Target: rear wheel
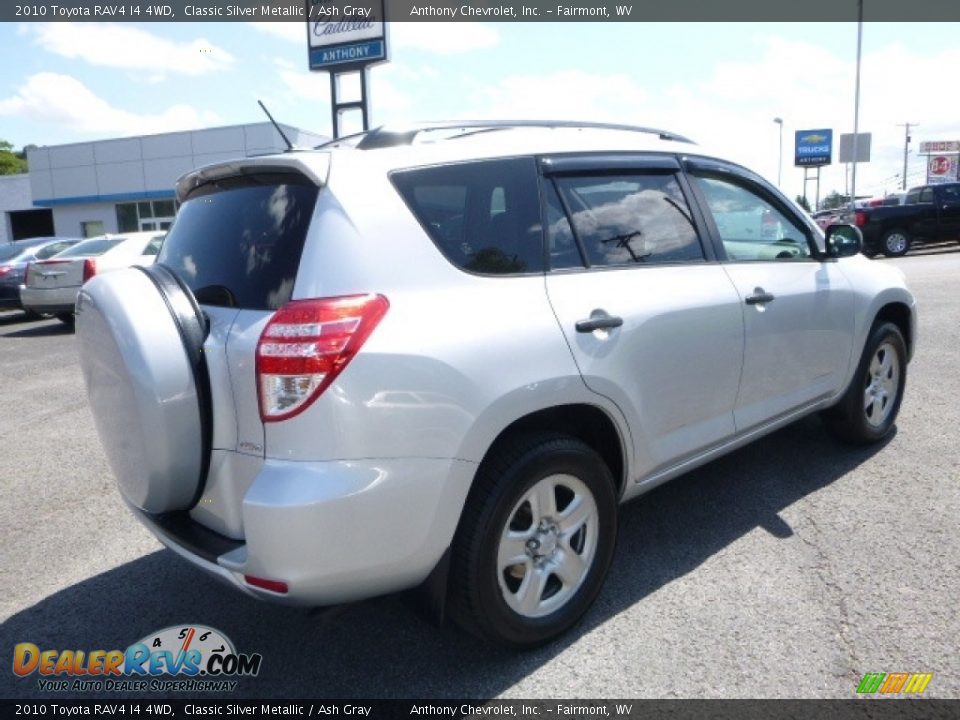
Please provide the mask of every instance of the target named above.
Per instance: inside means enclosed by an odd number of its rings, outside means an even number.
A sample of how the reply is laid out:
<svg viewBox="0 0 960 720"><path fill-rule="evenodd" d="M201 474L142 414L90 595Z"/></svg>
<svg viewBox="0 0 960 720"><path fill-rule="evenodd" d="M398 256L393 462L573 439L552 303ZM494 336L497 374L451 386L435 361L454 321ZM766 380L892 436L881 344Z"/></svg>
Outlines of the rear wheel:
<svg viewBox="0 0 960 720"><path fill-rule="evenodd" d="M889 433L896 420L905 387L907 358L906 345L899 328L891 323L880 323L873 328L850 386L838 404L823 414L824 421L833 434L843 441L856 444L867 444L881 440Z"/></svg>
<svg viewBox="0 0 960 720"><path fill-rule="evenodd" d="M882 243L883 253L889 257L900 257L907 253L911 244L908 234L903 229L891 229L884 234L882 238Z"/></svg>
<svg viewBox="0 0 960 720"><path fill-rule="evenodd" d="M552 639L574 625L592 604L606 576L613 554L617 530L617 503L614 481L605 463L590 447L576 439L559 435L540 435L527 437L495 449L482 465L464 511L451 556L451 613L462 627L488 640L513 647L532 647Z"/></svg>

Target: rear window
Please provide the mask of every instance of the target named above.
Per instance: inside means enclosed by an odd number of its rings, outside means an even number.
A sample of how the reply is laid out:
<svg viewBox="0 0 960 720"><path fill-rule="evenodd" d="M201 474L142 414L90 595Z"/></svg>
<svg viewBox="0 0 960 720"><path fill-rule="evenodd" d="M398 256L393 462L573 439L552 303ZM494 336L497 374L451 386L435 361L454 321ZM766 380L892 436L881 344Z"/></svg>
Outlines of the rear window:
<svg viewBox="0 0 960 720"><path fill-rule="evenodd" d="M5 246L0 246L0 262L9 260L23 254L27 249L23 247L14 245L9 245Z"/></svg>
<svg viewBox="0 0 960 720"><path fill-rule="evenodd" d="M224 179L198 187L182 205L175 221L160 250L158 261L175 270L191 289L200 303L259 310L276 310L290 300L308 228L319 190L303 176L290 173L273 173Z"/></svg>
<svg viewBox="0 0 960 720"><path fill-rule="evenodd" d="M80 242L59 254L58 258L64 258L86 256L100 256L125 241L123 237L110 238L106 237L94 238Z"/></svg>
<svg viewBox="0 0 960 720"><path fill-rule="evenodd" d="M474 162L401 171L391 174L391 180L410 209L433 241L448 260L461 269L475 273L496 275L538 273L543 271L543 250L536 165L532 157Z"/></svg>

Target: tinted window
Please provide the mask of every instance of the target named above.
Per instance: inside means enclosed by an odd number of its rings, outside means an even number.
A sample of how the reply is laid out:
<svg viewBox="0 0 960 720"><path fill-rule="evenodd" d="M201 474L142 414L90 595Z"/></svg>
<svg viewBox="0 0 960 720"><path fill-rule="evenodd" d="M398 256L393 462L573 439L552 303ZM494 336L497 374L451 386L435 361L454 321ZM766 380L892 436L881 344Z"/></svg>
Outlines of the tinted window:
<svg viewBox="0 0 960 720"><path fill-rule="evenodd" d="M918 202L920 194L920 189L913 189L908 192L906 199L905 204L914 204Z"/></svg>
<svg viewBox="0 0 960 720"><path fill-rule="evenodd" d="M121 237L100 237L83 241L66 250L60 254L61 258L69 257L92 256L98 256L102 254L124 242L125 238Z"/></svg>
<svg viewBox="0 0 960 720"><path fill-rule="evenodd" d="M547 181L545 191L548 253L549 267L553 269L579 268L584 266L581 254L563 207L562 202L553 183Z"/></svg>
<svg viewBox="0 0 960 720"><path fill-rule="evenodd" d="M591 265L628 265L640 263L698 261L705 257L684 196L674 176L670 174L632 174L628 175L579 177L557 177L555 181L576 234ZM552 223L551 248L561 250L566 246L562 224Z"/></svg>
<svg viewBox="0 0 960 720"><path fill-rule="evenodd" d="M941 188L943 201L946 202L956 202L960 201L960 186L954 185L946 185Z"/></svg>
<svg viewBox="0 0 960 720"><path fill-rule="evenodd" d="M25 252L25 248L11 244L11 245L0 246L0 261L7 261Z"/></svg>
<svg viewBox="0 0 960 720"><path fill-rule="evenodd" d="M40 260L49 258L58 253L75 244L73 241L65 241L50 244L40 250L36 253L36 257Z"/></svg>
<svg viewBox="0 0 960 720"><path fill-rule="evenodd" d="M319 189L297 174L272 174L223 179L197 188L181 207L177 219L163 243L157 260L175 270L193 291L200 303L263 310L277 309L290 300L308 228Z"/></svg>
<svg viewBox="0 0 960 720"><path fill-rule="evenodd" d="M728 258L732 260L789 260L810 258L811 252L806 232L799 222L779 209L762 195L760 190L723 177L704 176L697 179L717 228Z"/></svg>
<svg viewBox="0 0 960 720"><path fill-rule="evenodd" d="M152 256L158 254L164 239L164 235L158 235L150 240L144 249L142 255Z"/></svg>
<svg viewBox="0 0 960 720"><path fill-rule="evenodd" d="M921 190L919 198L919 203L932 203L934 200L934 192L932 188L928 187Z"/></svg>
<svg viewBox="0 0 960 720"><path fill-rule="evenodd" d="M412 212L447 259L462 269L483 274L514 274L542 272L543 264L536 167L532 158L467 163L396 172L390 178Z"/></svg>

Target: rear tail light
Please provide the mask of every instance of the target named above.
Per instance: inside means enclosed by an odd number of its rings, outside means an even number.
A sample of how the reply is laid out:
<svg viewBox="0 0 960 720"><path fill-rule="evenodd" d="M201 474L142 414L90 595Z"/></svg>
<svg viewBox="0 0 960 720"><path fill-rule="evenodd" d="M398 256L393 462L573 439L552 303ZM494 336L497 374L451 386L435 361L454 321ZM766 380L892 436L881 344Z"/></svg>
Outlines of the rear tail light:
<svg viewBox="0 0 960 720"><path fill-rule="evenodd" d="M83 269L83 276L82 280L84 284L85 283L96 274L97 269L96 266L96 260L87 258L84 262Z"/></svg>
<svg viewBox="0 0 960 720"><path fill-rule="evenodd" d="M854 218L856 226L861 227L865 226L867 223L867 217L866 213L860 212L856 212Z"/></svg>
<svg viewBox="0 0 960 720"><path fill-rule="evenodd" d="M263 330L256 349L256 372L261 419L265 422L285 420L305 410L335 379L357 353L389 308L388 299L379 295L362 295L292 301L277 311Z"/></svg>
<svg viewBox="0 0 960 720"><path fill-rule="evenodd" d="M0 277L4 277L8 274L14 269L13 266L7 265L5 266L0 266Z"/></svg>

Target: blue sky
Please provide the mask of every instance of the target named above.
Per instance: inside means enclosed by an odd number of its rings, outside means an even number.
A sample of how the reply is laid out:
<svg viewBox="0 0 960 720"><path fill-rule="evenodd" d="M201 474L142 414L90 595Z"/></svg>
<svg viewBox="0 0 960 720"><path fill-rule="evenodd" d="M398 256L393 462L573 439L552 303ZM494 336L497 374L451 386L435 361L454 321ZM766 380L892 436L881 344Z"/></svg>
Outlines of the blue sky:
<svg viewBox="0 0 960 720"><path fill-rule="evenodd" d="M852 24L461 23L398 23L391 26L392 62L371 70L372 123L471 117L552 118L610 121L664 127L685 135L777 181L778 129L772 118L783 117L783 186L792 196L801 192L803 171L793 168L793 131L827 127L837 133L852 131L856 25ZM261 98L280 121L324 134L330 133L327 75L306 70L306 32L301 23L241 23L99 24L65 23L0 23L0 137L19 147L28 143L46 145L263 120L255 99ZM913 151L921 140L960 139L960 101L952 77L960 63L959 24L867 24L864 33L860 130L873 132L873 162L858 166L858 191L876 194L897 189L902 168L903 130L897 123L914 122ZM844 167L836 165L824 170L820 195L844 187ZM923 180L923 159L911 154L908 183Z"/></svg>

